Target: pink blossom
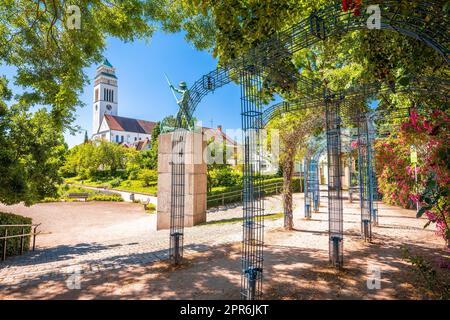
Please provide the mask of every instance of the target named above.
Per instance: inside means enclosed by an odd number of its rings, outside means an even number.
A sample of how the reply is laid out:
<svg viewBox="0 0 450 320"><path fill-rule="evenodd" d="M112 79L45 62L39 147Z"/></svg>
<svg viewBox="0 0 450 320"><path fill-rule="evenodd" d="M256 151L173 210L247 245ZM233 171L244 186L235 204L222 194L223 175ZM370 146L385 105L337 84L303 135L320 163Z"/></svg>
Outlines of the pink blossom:
<svg viewBox="0 0 450 320"><path fill-rule="evenodd" d="M415 127L417 126L418 114L416 111L412 111L410 115L410 119L413 126Z"/></svg>
<svg viewBox="0 0 450 320"><path fill-rule="evenodd" d="M426 211L426 213L425 213L428 219L433 222L436 222L437 218L437 216L433 213L430 211Z"/></svg>
<svg viewBox="0 0 450 320"><path fill-rule="evenodd" d="M419 202L420 198L420 194L412 194L414 195L410 195L409 198L412 202L416 203Z"/></svg>

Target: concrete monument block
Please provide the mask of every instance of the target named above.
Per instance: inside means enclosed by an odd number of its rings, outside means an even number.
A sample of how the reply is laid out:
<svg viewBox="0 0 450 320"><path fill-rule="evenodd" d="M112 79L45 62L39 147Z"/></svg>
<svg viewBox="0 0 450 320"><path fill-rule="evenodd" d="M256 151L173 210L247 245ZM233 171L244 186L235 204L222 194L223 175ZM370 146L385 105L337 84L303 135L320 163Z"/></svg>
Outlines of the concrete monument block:
<svg viewBox="0 0 450 320"><path fill-rule="evenodd" d="M203 159L203 151L206 147L206 141L203 141L203 134L195 132L186 132L183 136L185 144L177 144L176 148L172 148L173 144L172 141L173 133L161 134L159 138L158 167L158 195L157 218L157 230L170 229L170 213L172 205L172 176L173 160L184 159L184 223L186 227L194 226L206 221L207 176L207 166ZM174 156L173 152L178 153L183 150L183 157Z"/></svg>

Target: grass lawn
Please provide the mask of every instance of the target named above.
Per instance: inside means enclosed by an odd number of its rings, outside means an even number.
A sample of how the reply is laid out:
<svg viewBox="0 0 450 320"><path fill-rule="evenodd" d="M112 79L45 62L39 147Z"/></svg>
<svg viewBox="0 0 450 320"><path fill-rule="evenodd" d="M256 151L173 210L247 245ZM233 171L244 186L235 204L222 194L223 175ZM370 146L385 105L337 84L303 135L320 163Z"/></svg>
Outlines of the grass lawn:
<svg viewBox="0 0 450 320"><path fill-rule="evenodd" d="M95 187L100 187L98 188L106 187L109 189L128 191L139 193L143 193L152 194L156 195L157 191L157 184L156 180L151 186L144 187L142 180L127 180L121 181L119 185L113 186L111 185L111 181L116 180L111 178L107 179L101 179L93 180L89 179L87 180L83 180L78 177L69 178L65 179L65 183L69 183L81 184L86 186Z"/></svg>
<svg viewBox="0 0 450 320"><path fill-rule="evenodd" d="M115 189L134 192L143 193L155 194L156 196L157 190L157 186L156 184L152 186L144 187L141 180L126 180L121 182L120 186L115 188Z"/></svg>
<svg viewBox="0 0 450 320"><path fill-rule="evenodd" d="M234 223L238 223L243 221L243 218L232 218L230 219L216 220L203 223L203 225L216 225ZM281 218L284 216L283 213L276 213L272 214L267 214L263 216L265 220L276 220Z"/></svg>

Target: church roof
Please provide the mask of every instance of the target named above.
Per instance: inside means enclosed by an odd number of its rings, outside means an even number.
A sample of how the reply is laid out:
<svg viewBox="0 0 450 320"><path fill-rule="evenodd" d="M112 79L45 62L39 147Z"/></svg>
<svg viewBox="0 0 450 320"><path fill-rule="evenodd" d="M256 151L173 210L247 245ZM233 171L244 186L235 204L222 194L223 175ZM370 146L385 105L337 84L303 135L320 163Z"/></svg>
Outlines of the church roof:
<svg viewBox="0 0 450 320"><path fill-rule="evenodd" d="M139 133L147 134L151 134L153 129L157 123L155 122L148 121L123 117L105 114L104 116L110 130L123 131Z"/></svg>
<svg viewBox="0 0 450 320"><path fill-rule="evenodd" d="M108 67L113 68L112 64L108 61L109 60L105 58L102 64L103 65Z"/></svg>

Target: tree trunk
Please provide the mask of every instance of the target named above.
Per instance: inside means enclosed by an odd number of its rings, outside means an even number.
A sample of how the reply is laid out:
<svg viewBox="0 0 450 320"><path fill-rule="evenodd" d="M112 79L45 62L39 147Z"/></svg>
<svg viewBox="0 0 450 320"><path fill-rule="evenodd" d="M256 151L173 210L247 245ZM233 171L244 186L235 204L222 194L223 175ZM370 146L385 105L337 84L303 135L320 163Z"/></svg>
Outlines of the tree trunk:
<svg viewBox="0 0 450 320"><path fill-rule="evenodd" d="M292 179L294 166L294 162L295 148L293 151L292 149L287 152L283 167L283 198L284 220L284 228L287 230L293 230L294 226L293 225L293 212L292 189Z"/></svg>

